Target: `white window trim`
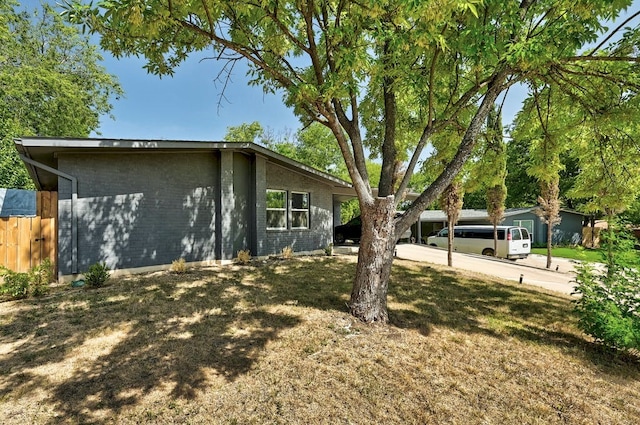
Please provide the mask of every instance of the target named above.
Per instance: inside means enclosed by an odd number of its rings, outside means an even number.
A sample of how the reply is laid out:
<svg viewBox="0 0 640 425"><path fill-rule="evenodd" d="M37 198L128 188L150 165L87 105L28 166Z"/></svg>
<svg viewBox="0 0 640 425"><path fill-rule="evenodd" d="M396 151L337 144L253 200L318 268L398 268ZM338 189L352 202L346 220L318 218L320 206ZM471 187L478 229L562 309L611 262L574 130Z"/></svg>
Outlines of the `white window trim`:
<svg viewBox="0 0 640 425"><path fill-rule="evenodd" d="M523 227L527 229L530 236L531 241L533 244L534 234L534 227L535 223L534 220L530 219L526 219L522 220L513 220L515 226ZM531 226L530 228L523 224L525 223L529 224L530 222Z"/></svg>
<svg viewBox="0 0 640 425"><path fill-rule="evenodd" d="M290 202L290 224L292 229L301 230L310 229L310 211L311 207L310 192L291 191ZM307 218L307 226L303 227L293 227L293 212L306 212ZM293 195L295 194L306 195L307 199L307 208L293 208Z"/></svg>
<svg viewBox="0 0 640 425"><path fill-rule="evenodd" d="M287 230L288 223L288 219L287 208L289 200L288 192L286 190L278 189L267 189L265 193L272 192L280 192L284 193L284 208L270 208L267 206L265 211L265 215L267 215L269 211L280 211L284 212L285 222L285 227L270 227L267 220L266 226L267 230Z"/></svg>

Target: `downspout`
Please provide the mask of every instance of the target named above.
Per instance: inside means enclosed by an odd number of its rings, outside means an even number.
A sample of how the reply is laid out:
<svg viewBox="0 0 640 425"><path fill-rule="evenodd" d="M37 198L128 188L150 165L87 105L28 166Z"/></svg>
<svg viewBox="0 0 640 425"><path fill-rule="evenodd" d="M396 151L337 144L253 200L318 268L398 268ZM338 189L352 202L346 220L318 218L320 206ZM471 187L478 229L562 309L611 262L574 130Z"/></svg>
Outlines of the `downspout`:
<svg viewBox="0 0 640 425"><path fill-rule="evenodd" d="M78 246L77 215L75 211L75 207L77 203L77 179L74 177L58 170L29 158L22 154L19 154L20 158L25 162L34 166L68 180L71 181L72 188L71 211L71 220L72 224L71 235L72 261L72 274L78 274Z"/></svg>

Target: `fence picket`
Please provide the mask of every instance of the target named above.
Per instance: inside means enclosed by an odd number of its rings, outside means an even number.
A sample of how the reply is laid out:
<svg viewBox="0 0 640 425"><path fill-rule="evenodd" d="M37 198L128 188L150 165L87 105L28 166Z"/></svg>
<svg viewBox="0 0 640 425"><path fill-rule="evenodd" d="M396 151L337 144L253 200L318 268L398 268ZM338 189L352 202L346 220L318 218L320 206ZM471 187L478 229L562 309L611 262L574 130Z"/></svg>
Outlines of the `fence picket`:
<svg viewBox="0 0 640 425"><path fill-rule="evenodd" d="M16 217L0 218L0 265L17 272L26 272L32 267L39 265L44 258L49 258L57 269L56 263L57 257L57 192L36 192L36 217Z"/></svg>

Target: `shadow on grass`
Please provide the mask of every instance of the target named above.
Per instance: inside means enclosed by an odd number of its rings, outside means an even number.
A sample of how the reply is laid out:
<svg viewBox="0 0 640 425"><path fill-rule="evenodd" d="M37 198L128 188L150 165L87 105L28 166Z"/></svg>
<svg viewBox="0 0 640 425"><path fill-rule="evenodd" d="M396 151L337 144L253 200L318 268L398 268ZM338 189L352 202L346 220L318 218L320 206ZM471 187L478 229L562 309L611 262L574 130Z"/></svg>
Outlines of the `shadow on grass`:
<svg viewBox="0 0 640 425"><path fill-rule="evenodd" d="M391 324L403 328L416 329L428 336L433 326L445 327L470 333L479 333L498 338L514 338L534 344L558 347L565 352L593 363L601 372L615 377L635 380L640 378L640 364L637 357L612 350L586 340L576 327L578 320L568 297L515 285L497 283L463 276L454 271L415 264L415 267L405 267L396 264L390 285L389 298L401 306L389 309ZM411 308L402 308L403 304Z"/></svg>
<svg viewBox="0 0 640 425"><path fill-rule="evenodd" d="M269 341L277 339L282 332L300 325L304 318L288 309L275 307L297 306L330 311L346 312L355 266L351 262L319 257L314 259L260 263L247 267L204 269L182 275L160 274L115 281L112 285L96 290L72 290L56 293L44 298L0 306L0 346L12 347L0 356L0 400L45 389L58 413L77 422L98 423L94 412L103 410L105 419L161 388L170 388L172 398L192 399L202 389L232 381L249 371ZM411 263L394 265L389 294L391 326L418 330L428 336L433 326L445 327L470 333L482 333L501 338L512 337L538 344L553 345L590 360L605 373L615 376L621 373L601 349L587 342L576 332L558 330L556 324L576 322L567 299L523 288L461 277L454 272ZM630 362L623 379L640 379L638 363ZM58 377L58 369L69 368L73 362L73 374Z"/></svg>
<svg viewBox="0 0 640 425"><path fill-rule="evenodd" d="M294 327L300 322L297 317L286 314L272 314L249 304L254 300L269 296L269 286L243 284L243 272L227 272L200 271L178 276L167 275L115 282L111 285L97 290L76 290L18 303L19 309L9 316L1 309L0 345L14 345L13 351L0 357L0 399L43 389L50 392L51 402L55 405L59 415L78 423L96 423L95 411L106 411L105 419L157 389L169 386L173 398L194 398L198 390L213 383L231 381L248 371L267 343L276 338L282 330ZM62 379L57 377L58 369L67 367L73 362L73 374ZM60 420L52 418L51 424Z"/></svg>

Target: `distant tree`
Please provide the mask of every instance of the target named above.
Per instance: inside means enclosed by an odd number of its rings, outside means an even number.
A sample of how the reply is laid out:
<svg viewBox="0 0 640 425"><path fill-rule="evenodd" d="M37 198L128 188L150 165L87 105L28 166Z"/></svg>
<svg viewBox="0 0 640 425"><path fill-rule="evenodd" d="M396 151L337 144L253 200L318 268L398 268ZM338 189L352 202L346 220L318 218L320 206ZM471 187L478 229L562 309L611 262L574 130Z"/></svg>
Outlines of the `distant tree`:
<svg viewBox="0 0 640 425"><path fill-rule="evenodd" d="M506 151L503 134L502 118L500 109L496 107L487 117L487 130L486 134L488 150L489 154L483 158L483 162L489 164L491 168L484 171L482 176L474 179L479 182L485 193L487 213L490 221L493 226L493 231L494 247L493 252L494 258L498 253L498 235L497 226L504 220L505 204L507 190L505 183L507 172L507 165Z"/></svg>
<svg viewBox="0 0 640 425"><path fill-rule="evenodd" d="M493 230L494 248L493 253L494 257L497 256L498 250L498 234L497 227L504 219L505 207L504 205L507 193L507 189L503 182L503 184L498 184L487 189L486 193L487 205L487 212L490 222L493 226Z"/></svg>
<svg viewBox="0 0 640 425"><path fill-rule="evenodd" d="M540 183L540 195L538 198L539 207L535 209L535 213L539 216L542 222L547 225L547 255L546 268L550 268L552 261L553 228L561 222L559 192L559 178L548 180L542 180Z"/></svg>
<svg viewBox="0 0 640 425"><path fill-rule="evenodd" d="M102 59L86 37L81 36L77 28L65 25L61 17L47 5L31 13L18 11L18 3L10 0L0 0L0 187L17 188L33 188L33 184L14 146L13 139L20 136L85 137L98 128L100 117L111 110L110 98L123 94L116 80L99 63Z"/></svg>
<svg viewBox="0 0 640 425"><path fill-rule="evenodd" d="M535 177L530 176L527 172L531 159L529 151L531 142L529 138L517 138L511 133L512 138L506 143L507 169L507 173L505 179L505 184L509 189L506 197L505 204L507 208L531 207L537 203L537 197L539 193L539 185Z"/></svg>
<svg viewBox="0 0 640 425"><path fill-rule="evenodd" d="M458 182L452 182L445 190L440 197L440 206L447 217L448 235L448 267L453 265L452 255L454 240L454 227L458 220L461 208L462 210L464 193L462 184Z"/></svg>
<svg viewBox="0 0 640 425"><path fill-rule="evenodd" d="M265 131L262 126L258 121L256 121L249 123L243 123L237 126L229 126L224 137L224 141L235 142L264 143L264 135Z"/></svg>
<svg viewBox="0 0 640 425"><path fill-rule="evenodd" d="M560 223L559 176L563 166L561 157L570 145L573 128L579 124L576 118L565 110L570 106L562 101L562 95L556 95L552 87L548 86L533 87L533 95L525 101L524 109L517 115L514 137L530 140L530 155L531 161L526 171L539 182L540 192L537 200L540 205L535 212L547 226L547 260L546 267L550 269L552 258L551 253L553 241L553 227Z"/></svg>

